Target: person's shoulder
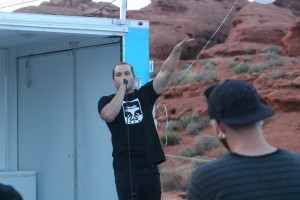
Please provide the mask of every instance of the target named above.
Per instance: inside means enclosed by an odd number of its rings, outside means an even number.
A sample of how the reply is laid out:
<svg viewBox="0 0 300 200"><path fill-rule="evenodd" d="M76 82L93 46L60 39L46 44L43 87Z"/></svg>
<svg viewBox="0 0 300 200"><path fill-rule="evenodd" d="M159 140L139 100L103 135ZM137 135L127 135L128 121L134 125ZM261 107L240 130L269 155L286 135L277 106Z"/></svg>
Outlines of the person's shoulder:
<svg viewBox="0 0 300 200"><path fill-rule="evenodd" d="M222 168L226 165L230 164L230 163L232 159L232 155L230 154L228 154L223 157L209 162L199 166L194 172L193 175L195 177L199 176L203 176L203 174L213 173L221 168Z"/></svg>
<svg viewBox="0 0 300 200"><path fill-rule="evenodd" d="M278 155L281 156L283 156L287 158L295 159L300 161L300 154L295 153L284 149L279 149L278 151Z"/></svg>
<svg viewBox="0 0 300 200"><path fill-rule="evenodd" d="M151 80L149 81L138 89L138 90L142 90L146 88L153 88L153 80Z"/></svg>
<svg viewBox="0 0 300 200"><path fill-rule="evenodd" d="M98 102L98 103L102 101L113 99L113 98L115 95L116 94L113 94L109 95L100 97L99 101Z"/></svg>
<svg viewBox="0 0 300 200"><path fill-rule="evenodd" d="M116 94L112 94L108 96L103 96L99 99L98 104L98 109L99 113L100 113L104 106L108 104L113 98L115 95Z"/></svg>

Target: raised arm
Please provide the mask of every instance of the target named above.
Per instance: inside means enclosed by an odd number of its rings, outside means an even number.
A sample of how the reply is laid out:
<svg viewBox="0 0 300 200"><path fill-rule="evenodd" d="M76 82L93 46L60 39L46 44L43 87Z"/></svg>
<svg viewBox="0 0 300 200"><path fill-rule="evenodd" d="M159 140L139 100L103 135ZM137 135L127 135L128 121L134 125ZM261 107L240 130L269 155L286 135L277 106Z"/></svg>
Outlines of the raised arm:
<svg viewBox="0 0 300 200"><path fill-rule="evenodd" d="M164 90L164 89L168 82L171 75L175 70L179 61L180 55L182 50L186 44L187 43L194 40L188 37L184 39L184 40L177 44L168 57L164 62L159 72L153 81L153 85L154 89L157 94L161 94Z"/></svg>

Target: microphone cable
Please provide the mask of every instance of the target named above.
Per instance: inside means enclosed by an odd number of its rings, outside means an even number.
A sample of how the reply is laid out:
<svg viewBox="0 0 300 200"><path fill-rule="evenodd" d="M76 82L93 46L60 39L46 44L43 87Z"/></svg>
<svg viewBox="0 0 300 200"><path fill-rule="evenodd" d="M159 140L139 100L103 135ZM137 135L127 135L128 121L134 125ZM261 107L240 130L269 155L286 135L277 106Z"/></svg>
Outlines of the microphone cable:
<svg viewBox="0 0 300 200"><path fill-rule="evenodd" d="M130 134L129 130L128 117L126 119L126 127L127 135L128 155L129 168L130 182L131 198L131 200L133 200L133 183L131 162L131 156L130 139ZM127 111L128 107L128 96L126 92L127 92L127 87L128 81L127 79L123 79L123 83L126 84L125 98L126 106L126 111L124 108L124 112Z"/></svg>

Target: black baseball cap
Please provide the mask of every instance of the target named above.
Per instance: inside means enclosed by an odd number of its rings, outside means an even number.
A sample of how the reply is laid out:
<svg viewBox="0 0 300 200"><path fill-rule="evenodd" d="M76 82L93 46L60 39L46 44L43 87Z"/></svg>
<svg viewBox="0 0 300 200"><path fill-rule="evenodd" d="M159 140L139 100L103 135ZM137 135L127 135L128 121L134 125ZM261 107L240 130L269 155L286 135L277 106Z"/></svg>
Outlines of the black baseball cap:
<svg viewBox="0 0 300 200"><path fill-rule="evenodd" d="M207 101L208 105L208 113L210 118L224 123L225 124L234 126L245 125L257 122L261 120L270 117L276 112L271 108L262 104L260 100L259 96L256 90L252 85L245 81L237 80L227 80L221 83L211 86L205 90L204 95Z"/></svg>

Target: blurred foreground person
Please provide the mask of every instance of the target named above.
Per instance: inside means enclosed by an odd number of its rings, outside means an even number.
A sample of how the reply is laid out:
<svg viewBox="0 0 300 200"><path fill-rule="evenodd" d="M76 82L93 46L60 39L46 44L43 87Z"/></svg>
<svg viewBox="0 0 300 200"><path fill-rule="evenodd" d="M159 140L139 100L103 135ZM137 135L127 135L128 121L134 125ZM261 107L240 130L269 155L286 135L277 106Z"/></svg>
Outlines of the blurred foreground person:
<svg viewBox="0 0 300 200"><path fill-rule="evenodd" d="M188 190L188 200L300 200L300 155L285 150L279 149L269 144L265 139L262 132L262 128L263 120L273 115L275 112L272 108L262 105L259 99L259 96L255 88L247 82L236 80L226 80L225 82L209 87L204 94L208 104L208 111L211 123L220 141L231 153L222 158L200 166L194 171Z"/></svg>
<svg viewBox="0 0 300 200"><path fill-rule="evenodd" d="M22 200L22 197L21 196L12 186L4 185L0 183L0 200Z"/></svg>

